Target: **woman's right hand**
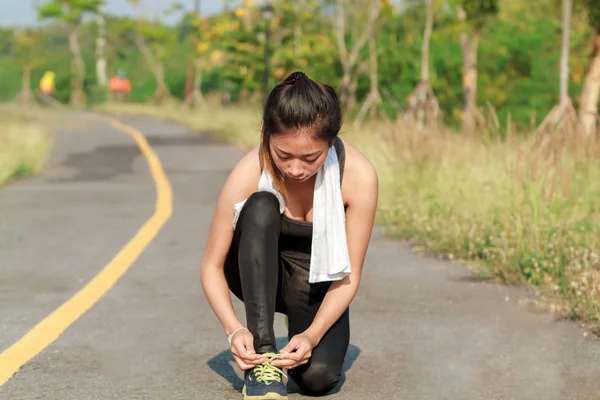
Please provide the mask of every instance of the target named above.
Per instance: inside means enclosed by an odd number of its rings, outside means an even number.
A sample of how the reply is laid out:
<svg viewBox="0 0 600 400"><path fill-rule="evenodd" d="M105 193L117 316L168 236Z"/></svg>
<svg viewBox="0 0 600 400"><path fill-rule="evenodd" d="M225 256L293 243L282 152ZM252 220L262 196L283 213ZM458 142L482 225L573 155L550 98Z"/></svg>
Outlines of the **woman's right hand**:
<svg viewBox="0 0 600 400"><path fill-rule="evenodd" d="M256 354L253 345L253 335L248 330L244 329L235 333L232 338L231 345L231 351L238 365L243 372L265 362L267 359L258 354Z"/></svg>

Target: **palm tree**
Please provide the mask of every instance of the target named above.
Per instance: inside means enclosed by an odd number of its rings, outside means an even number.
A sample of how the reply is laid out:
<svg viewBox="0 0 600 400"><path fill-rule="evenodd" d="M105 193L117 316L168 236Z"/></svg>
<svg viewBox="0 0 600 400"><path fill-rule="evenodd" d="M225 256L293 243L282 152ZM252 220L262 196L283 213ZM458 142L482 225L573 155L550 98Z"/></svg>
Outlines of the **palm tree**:
<svg viewBox="0 0 600 400"><path fill-rule="evenodd" d="M73 65L74 75L72 81L70 105L81 106L85 103L84 81L85 75L85 67L78 38L78 30L82 21L83 15L87 13L97 13L99 8L104 4L104 0L53 0L37 7L40 19L57 19L67 23L69 30L69 45L73 58Z"/></svg>
<svg viewBox="0 0 600 400"><path fill-rule="evenodd" d="M421 54L421 70L420 81L408 99L408 111L407 115L412 121L416 122L418 130L423 128L427 122L435 125L441 115L441 109L429 81L429 64L430 44L434 21L435 5L434 0L424 0L426 9L426 17Z"/></svg>
<svg viewBox="0 0 600 400"><path fill-rule="evenodd" d="M553 132L557 131L564 135L579 132L579 122L569 94L569 46L570 38L571 18L573 7L573 0L562 0L562 32L559 83L559 102L550 112L538 128L537 133L542 133L548 131Z"/></svg>
<svg viewBox="0 0 600 400"><path fill-rule="evenodd" d="M580 120L583 130L586 135L591 135L596 132L598 116L598 106L600 94L600 0L585 0L585 4L587 8L589 23L594 32L594 36L592 44L592 51L582 90L580 101Z"/></svg>

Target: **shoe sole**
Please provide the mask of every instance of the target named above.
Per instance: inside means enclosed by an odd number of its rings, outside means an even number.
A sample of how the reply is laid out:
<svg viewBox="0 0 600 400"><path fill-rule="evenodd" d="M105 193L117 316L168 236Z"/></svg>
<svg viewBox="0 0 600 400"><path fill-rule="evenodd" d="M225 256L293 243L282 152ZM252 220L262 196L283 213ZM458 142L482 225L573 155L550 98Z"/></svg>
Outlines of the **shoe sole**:
<svg viewBox="0 0 600 400"><path fill-rule="evenodd" d="M244 400L288 400L288 396L284 396L276 393L267 393L266 395L256 396L250 396L246 395L246 390L245 385L242 390L242 393L244 397Z"/></svg>

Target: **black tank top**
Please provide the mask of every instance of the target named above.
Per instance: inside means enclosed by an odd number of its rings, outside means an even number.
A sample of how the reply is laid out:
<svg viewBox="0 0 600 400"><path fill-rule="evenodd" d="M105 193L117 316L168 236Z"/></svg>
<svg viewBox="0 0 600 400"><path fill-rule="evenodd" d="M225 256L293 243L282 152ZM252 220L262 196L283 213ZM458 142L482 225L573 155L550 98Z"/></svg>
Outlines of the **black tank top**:
<svg viewBox="0 0 600 400"><path fill-rule="evenodd" d="M287 216L282 213L281 230L279 242L280 252L283 260L297 265L309 271L312 242L312 236L313 224L309 221L296 220ZM340 167L340 185L342 184L345 162L345 149L342 140L338 137L336 137L334 144Z"/></svg>

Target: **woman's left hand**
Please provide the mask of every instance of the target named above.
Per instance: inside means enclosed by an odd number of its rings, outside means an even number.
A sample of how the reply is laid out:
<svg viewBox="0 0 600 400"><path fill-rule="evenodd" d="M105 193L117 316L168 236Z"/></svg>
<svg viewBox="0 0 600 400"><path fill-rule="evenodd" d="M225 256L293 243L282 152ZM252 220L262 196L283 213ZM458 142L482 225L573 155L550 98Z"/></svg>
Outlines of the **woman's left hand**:
<svg viewBox="0 0 600 400"><path fill-rule="evenodd" d="M292 337L288 344L280 350L280 358L273 361L272 360L271 365L281 368L293 369L308 362L312 354L312 351L314 347L314 341L311 336L305 333L301 333Z"/></svg>

